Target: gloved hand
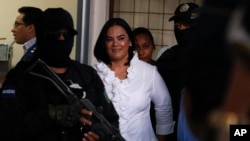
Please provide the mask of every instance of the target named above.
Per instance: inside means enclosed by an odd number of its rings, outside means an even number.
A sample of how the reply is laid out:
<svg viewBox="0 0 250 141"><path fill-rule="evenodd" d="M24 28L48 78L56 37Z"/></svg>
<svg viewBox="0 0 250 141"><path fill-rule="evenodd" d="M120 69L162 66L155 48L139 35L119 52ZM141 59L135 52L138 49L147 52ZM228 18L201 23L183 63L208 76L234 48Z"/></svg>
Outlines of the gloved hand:
<svg viewBox="0 0 250 141"><path fill-rule="evenodd" d="M51 105L50 103L49 108L49 114L53 121L54 119L58 125L61 125L67 127L71 127L75 125L79 122L79 117L80 119L79 113L81 109L81 106L76 104L74 105Z"/></svg>

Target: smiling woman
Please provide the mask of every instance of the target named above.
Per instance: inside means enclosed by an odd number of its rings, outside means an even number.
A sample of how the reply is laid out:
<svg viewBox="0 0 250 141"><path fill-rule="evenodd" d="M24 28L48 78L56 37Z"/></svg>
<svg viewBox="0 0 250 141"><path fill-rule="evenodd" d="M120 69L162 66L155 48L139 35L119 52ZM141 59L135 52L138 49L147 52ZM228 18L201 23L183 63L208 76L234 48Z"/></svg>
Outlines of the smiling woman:
<svg viewBox="0 0 250 141"><path fill-rule="evenodd" d="M145 141L165 141L166 135L172 133L175 124L172 118L172 112L171 99L169 95L168 90L163 80L157 70L155 66L149 64L143 61L139 60L137 53L135 51L135 44L132 31L130 27L126 21L120 18L110 18L104 25L97 40L94 50L94 54L98 62L94 67L95 67L105 86L107 97L113 104L119 116L119 127L121 134L125 140L132 141L142 140ZM156 113L157 124L156 125L156 135L152 128L149 110L150 112L150 104L151 100L154 104Z"/></svg>

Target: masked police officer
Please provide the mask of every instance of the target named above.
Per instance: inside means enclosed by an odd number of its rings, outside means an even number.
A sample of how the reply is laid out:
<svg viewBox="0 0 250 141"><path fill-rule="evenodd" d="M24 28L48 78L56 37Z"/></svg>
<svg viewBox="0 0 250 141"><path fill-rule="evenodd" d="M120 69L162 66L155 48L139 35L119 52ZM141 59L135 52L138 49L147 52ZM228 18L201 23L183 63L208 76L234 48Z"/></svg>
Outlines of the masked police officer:
<svg viewBox="0 0 250 141"><path fill-rule="evenodd" d="M1 107L0 119L1 123L0 128L1 131L0 140L12 141L16 140L23 141L31 140L48 141L67 141L96 140L100 139L100 136L95 133L88 130L87 126L82 126L83 124L90 125L91 123L85 118L80 117L81 112L90 116L91 112L84 110L80 107L69 102L65 97L57 86L49 78L45 72L43 67L36 62L26 66L28 68L20 74L17 78L7 79L3 86L3 89L1 95ZM61 8L49 8L44 11L43 28L43 32L37 36L37 54L39 59L46 63L49 68L63 81L69 88L74 93L77 98L88 98L95 106L100 108L99 112L103 113L106 118L112 123L118 125L118 117L113 107L113 105L106 100L105 95L104 87L100 79L95 70L91 67L70 59L70 55L73 45L75 36L78 32L74 29L73 20L69 12ZM18 72L18 68L14 68L16 73Z"/></svg>
<svg viewBox="0 0 250 141"><path fill-rule="evenodd" d="M183 71L183 65L185 58L185 50L188 45L189 40L190 36L192 30L194 30L198 23L200 13L200 9L198 5L190 2L191 3L183 3L178 6L175 11L174 16L173 16L168 20L170 21L174 21L174 33L176 38L177 44L168 49L162 53L162 54L156 61L156 65L168 88L172 99L173 111L174 115L173 119L177 122L180 107L181 91L183 90L184 86L182 71ZM173 140L176 140L176 126L175 129Z"/></svg>

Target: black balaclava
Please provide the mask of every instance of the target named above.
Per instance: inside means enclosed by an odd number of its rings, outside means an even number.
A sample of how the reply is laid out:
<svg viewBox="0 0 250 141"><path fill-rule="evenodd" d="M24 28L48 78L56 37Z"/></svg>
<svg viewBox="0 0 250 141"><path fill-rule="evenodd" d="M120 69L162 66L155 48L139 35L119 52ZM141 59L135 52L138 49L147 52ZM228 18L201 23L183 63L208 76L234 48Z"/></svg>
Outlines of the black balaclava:
<svg viewBox="0 0 250 141"><path fill-rule="evenodd" d="M183 46L188 45L189 35L190 28L189 30L189 28L187 29L181 30L175 27L174 30L176 40L179 45Z"/></svg>
<svg viewBox="0 0 250 141"><path fill-rule="evenodd" d="M49 66L56 67L67 67L70 61L70 56L69 58L73 45L74 41L74 37L77 33L74 29L73 20L69 12L61 8L49 8L44 11L43 33L37 37L38 51L39 54L41 59L46 62ZM65 40L58 40L58 34L55 34L62 29L64 29L68 30L68 35L64 36Z"/></svg>

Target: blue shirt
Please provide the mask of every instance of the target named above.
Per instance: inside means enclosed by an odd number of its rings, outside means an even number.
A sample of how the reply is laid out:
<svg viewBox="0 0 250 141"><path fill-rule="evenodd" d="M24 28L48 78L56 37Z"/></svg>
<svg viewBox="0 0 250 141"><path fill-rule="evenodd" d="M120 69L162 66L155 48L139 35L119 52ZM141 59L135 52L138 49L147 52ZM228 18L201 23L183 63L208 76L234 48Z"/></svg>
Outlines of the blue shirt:
<svg viewBox="0 0 250 141"><path fill-rule="evenodd" d="M182 97L180 106L180 110L178 118L177 131L177 140L180 141L199 141L191 131L188 125L185 112L183 101L183 94Z"/></svg>

